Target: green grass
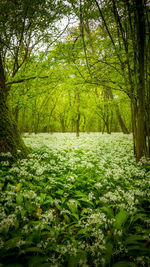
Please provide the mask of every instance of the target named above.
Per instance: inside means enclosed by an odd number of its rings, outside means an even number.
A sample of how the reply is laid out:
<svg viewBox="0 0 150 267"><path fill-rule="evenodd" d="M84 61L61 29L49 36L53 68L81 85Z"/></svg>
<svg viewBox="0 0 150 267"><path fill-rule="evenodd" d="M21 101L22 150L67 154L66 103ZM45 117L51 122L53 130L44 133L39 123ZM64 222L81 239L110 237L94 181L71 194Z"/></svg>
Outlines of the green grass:
<svg viewBox="0 0 150 267"><path fill-rule="evenodd" d="M133 266L150 266L150 257L149 253L150 243L149 195L150 173L149 168L143 166L142 161L137 165L134 159L132 148L132 136L120 134L104 135L94 134L83 134L77 139L74 134L53 134L25 135L24 140L31 149L32 153L25 159L19 161L10 167L7 161L0 163L0 187L1 191L0 206L0 267L19 267L24 266L35 267L66 266L70 267L103 266L124 267Z"/></svg>

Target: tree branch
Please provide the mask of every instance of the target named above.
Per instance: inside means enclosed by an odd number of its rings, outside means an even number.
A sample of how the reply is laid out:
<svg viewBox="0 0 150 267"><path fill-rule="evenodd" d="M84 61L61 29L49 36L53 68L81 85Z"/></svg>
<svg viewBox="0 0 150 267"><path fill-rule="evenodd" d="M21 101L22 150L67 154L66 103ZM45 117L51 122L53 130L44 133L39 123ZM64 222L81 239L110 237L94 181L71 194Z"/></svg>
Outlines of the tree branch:
<svg viewBox="0 0 150 267"><path fill-rule="evenodd" d="M10 85L24 82L25 81L27 81L32 80L37 78L42 79L47 78L50 76L46 76L40 77L34 76L32 77L26 78L18 80L19 81L14 81L6 83L6 85Z"/></svg>

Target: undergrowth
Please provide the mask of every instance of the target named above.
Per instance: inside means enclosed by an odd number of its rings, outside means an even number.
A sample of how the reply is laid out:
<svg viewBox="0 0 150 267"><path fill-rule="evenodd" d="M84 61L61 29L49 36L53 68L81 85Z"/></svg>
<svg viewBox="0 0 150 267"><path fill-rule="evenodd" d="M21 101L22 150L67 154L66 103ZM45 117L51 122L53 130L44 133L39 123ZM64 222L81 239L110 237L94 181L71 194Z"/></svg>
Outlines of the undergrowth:
<svg viewBox="0 0 150 267"><path fill-rule="evenodd" d="M105 135L93 133L93 134L83 134L77 139L74 134L54 134L24 135L25 142L31 149L32 153L25 159L19 160L10 167L9 160L0 163L0 188L1 192L0 205L0 267L19 267L23 266L32 267L48 267L63 266L74 267L103 266L107 267L150 266L150 243L149 195L150 173L149 164L144 168L143 161L136 165L132 149L132 136L120 134ZM7 153L7 159L11 158L11 154Z"/></svg>

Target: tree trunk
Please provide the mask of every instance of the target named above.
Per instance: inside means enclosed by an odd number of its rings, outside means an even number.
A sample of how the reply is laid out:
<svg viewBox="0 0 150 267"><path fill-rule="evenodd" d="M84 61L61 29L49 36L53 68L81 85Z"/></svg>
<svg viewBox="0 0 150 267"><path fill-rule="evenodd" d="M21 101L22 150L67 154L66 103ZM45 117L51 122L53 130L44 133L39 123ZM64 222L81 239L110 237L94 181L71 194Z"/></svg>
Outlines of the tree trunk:
<svg viewBox="0 0 150 267"><path fill-rule="evenodd" d="M136 148L136 160L138 161L140 160L142 156L146 155L146 133L145 124L146 120L145 103L145 39L145 27L144 6L144 0L140 0L136 2L137 18L137 45L138 49L137 53L138 67L138 86L137 90L138 104L137 128Z"/></svg>
<svg viewBox="0 0 150 267"><path fill-rule="evenodd" d="M14 110L11 112L13 112L16 123L18 123L19 111L19 109L17 105Z"/></svg>
<svg viewBox="0 0 150 267"><path fill-rule="evenodd" d="M35 128L34 133L37 134L39 129L40 115L37 111L37 116L35 124Z"/></svg>
<svg viewBox="0 0 150 267"><path fill-rule="evenodd" d="M98 132L99 132L103 131L101 129L101 121L98 117Z"/></svg>
<svg viewBox="0 0 150 267"><path fill-rule="evenodd" d="M80 126L80 97L78 87L76 90L77 104L77 113L76 128L76 136L79 137L80 128L79 130Z"/></svg>
<svg viewBox="0 0 150 267"><path fill-rule="evenodd" d="M118 104L116 102L115 105L115 109L118 120L122 131L124 134L129 134L129 132L126 126L124 121L123 120L119 110ZM109 94L111 99L114 100L113 94L111 89L109 89Z"/></svg>
<svg viewBox="0 0 150 267"><path fill-rule="evenodd" d="M77 122L75 123L77 123L76 136L79 137L79 132L80 132L79 128L80 124L80 114L78 114Z"/></svg>
<svg viewBox="0 0 150 267"><path fill-rule="evenodd" d="M86 130L86 117L84 115L83 128L83 132L87 131Z"/></svg>
<svg viewBox="0 0 150 267"><path fill-rule="evenodd" d="M5 153L10 152L12 155L12 159L15 160L15 159L23 157L27 155L28 150L25 145L17 128L16 122L15 121L10 111L8 106L7 99L8 92L5 83L5 79L3 66L1 56L0 57L0 154L1 152ZM6 157L0 156L0 159L4 159Z"/></svg>
<svg viewBox="0 0 150 267"><path fill-rule="evenodd" d="M61 119L60 117L61 129L62 133L65 133L66 131L65 119L63 115L62 115Z"/></svg>
<svg viewBox="0 0 150 267"><path fill-rule="evenodd" d="M115 108L118 120L123 133L125 134L129 134L129 132L121 116L118 105L115 105Z"/></svg>

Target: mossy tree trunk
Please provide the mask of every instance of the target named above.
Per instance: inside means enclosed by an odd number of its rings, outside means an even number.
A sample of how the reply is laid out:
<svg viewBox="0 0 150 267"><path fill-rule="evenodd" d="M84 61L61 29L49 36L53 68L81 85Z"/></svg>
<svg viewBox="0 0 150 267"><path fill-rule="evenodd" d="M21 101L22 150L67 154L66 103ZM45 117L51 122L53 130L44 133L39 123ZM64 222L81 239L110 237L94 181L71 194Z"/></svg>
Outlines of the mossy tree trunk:
<svg viewBox="0 0 150 267"><path fill-rule="evenodd" d="M0 56L0 153L3 152L5 153L10 152L12 155L12 159L14 160L18 158L21 158L26 156L28 151L19 132L15 121L8 106L7 95L8 97L8 89L5 83L5 77L4 72L1 55ZM0 157L0 159L2 158L4 157Z"/></svg>

